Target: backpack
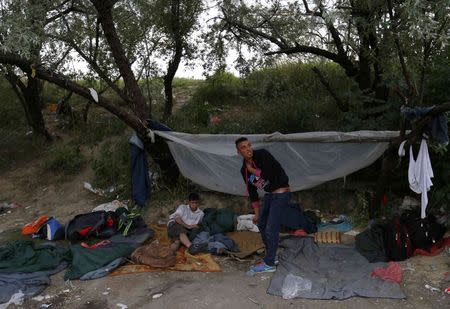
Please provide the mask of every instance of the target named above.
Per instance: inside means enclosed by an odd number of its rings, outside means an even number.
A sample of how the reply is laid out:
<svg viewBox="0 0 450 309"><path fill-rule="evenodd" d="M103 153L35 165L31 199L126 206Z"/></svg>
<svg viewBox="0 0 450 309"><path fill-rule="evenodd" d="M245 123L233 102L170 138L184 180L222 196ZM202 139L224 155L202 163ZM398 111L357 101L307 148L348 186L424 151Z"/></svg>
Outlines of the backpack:
<svg viewBox="0 0 450 309"><path fill-rule="evenodd" d="M445 227L436 222L435 216L429 214L426 218L422 219L419 214L415 212L410 211L402 214L402 221L406 226L408 230L412 243L415 248L419 248L425 250L429 249L433 244L442 239L446 231Z"/></svg>
<svg viewBox="0 0 450 309"><path fill-rule="evenodd" d="M112 236L117 233L117 218L115 212L96 211L89 213L76 215L66 226L65 233L65 239L72 241L76 241L84 239L91 237L100 238L108 238Z"/></svg>
<svg viewBox="0 0 450 309"><path fill-rule="evenodd" d="M51 240L60 240L64 239L64 226L58 221L52 217L51 216L39 230L37 233L33 234L34 237L37 237L42 239Z"/></svg>
<svg viewBox="0 0 450 309"><path fill-rule="evenodd" d="M401 261L406 259L412 256L414 250L408 230L406 226L402 221L399 216L395 216L387 225L386 228L384 238L386 254L389 260L396 261Z"/></svg>

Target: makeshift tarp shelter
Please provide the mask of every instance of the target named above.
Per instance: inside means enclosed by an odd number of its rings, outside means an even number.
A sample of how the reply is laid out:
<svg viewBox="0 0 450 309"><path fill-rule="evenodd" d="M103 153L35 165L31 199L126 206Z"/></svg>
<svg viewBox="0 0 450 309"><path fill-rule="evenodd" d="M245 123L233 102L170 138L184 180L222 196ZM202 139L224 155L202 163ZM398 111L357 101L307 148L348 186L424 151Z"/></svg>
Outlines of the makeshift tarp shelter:
<svg viewBox="0 0 450 309"><path fill-rule="evenodd" d="M346 176L371 164L382 155L387 148L389 141L399 136L399 131L358 131L345 133L339 132L317 132L286 134L279 133L251 135L215 134L192 134L163 131L153 131L158 135L167 140L171 152L181 172L185 177L202 186L209 189L230 194L243 196L247 195L240 171L242 164L242 159L237 153L234 141L243 135L251 141L255 149L265 148L281 163L289 177L292 191L297 191L310 188L331 180Z"/></svg>

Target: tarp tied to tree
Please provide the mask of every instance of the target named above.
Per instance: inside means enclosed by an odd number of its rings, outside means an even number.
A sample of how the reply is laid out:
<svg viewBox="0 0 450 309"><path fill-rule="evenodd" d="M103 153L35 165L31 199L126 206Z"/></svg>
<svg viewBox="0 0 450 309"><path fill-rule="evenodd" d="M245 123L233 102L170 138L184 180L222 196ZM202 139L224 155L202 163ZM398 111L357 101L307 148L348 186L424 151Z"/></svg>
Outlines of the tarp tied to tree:
<svg viewBox="0 0 450 309"><path fill-rule="evenodd" d="M427 79L435 63L448 61L448 45L450 33L450 0L424 1L368 0L328 1L314 0L290 1L268 0L241 1L161 0L148 1L46 0L1 0L0 5L0 69L20 99L30 126L34 131L51 139L41 112L43 81L50 82L68 91L67 98L73 93L86 99L85 122L90 104L96 104L114 115L136 131L146 148L165 170L174 165L166 147L150 147L151 141L146 120L152 117L150 79L157 76L163 79L165 103L162 119L170 119L173 105L173 80L182 59L192 60L203 56L207 67L224 68L227 54L237 52L236 66L244 75L259 66L284 60L330 62L340 67L353 86L345 93L335 86L320 65L310 67L340 111L358 118L361 124L383 125L383 120L394 114L400 124L401 137L392 144L392 150L405 137L412 143L421 134L430 117L421 121L409 135L405 136L406 125L398 114L401 103L410 106L437 105L432 114L449 110L449 103L427 101ZM384 189L394 160L392 155L387 155L379 182L380 194ZM69 65L76 59L88 64L88 72L78 72ZM198 23L203 12L208 15L202 29ZM89 89L94 88L98 94L98 100L94 100ZM106 90L115 92L116 98L105 95ZM194 37L194 31L200 31L203 35Z"/></svg>

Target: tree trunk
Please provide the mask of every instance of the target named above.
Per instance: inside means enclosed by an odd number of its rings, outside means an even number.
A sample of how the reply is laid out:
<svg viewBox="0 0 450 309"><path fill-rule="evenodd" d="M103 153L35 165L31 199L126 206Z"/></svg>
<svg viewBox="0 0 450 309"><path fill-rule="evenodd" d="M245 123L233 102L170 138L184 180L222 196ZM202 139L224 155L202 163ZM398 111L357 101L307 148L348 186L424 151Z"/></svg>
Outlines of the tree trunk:
<svg viewBox="0 0 450 309"><path fill-rule="evenodd" d="M129 61L123 48L123 46L117 33L114 23L112 12L113 7L116 1L92 0L91 1L97 10L98 14L98 19L102 27L104 34L112 53L114 59L124 81L125 87L134 104L133 109L134 113L143 121L147 118L145 111L145 99L137 82L133 72Z"/></svg>
<svg viewBox="0 0 450 309"><path fill-rule="evenodd" d="M382 160L382 164L379 179L378 177L377 184L375 194L369 205L369 219L374 219L384 214L384 210L382 207L382 200L383 196L386 192L390 185L392 175L396 165L397 161L397 151L396 147L389 147L384 154Z"/></svg>
<svg viewBox="0 0 450 309"><path fill-rule="evenodd" d="M44 136L48 141L52 141L53 139L52 135L50 134L45 126L45 123L42 111L42 81L36 78L32 78L29 74L27 85L24 84L20 79L12 70L8 70L6 78L11 85L19 100L24 110L28 125L31 127L34 133Z"/></svg>
<svg viewBox="0 0 450 309"><path fill-rule="evenodd" d="M358 26L357 28L359 33L360 41L359 54L358 52L359 59L358 63L359 67L357 79L358 84L361 91L365 92L370 89L372 84L371 79L372 79L371 72L371 64L369 59L370 51L370 42L368 37L366 33L367 31L366 27Z"/></svg>
<svg viewBox="0 0 450 309"><path fill-rule="evenodd" d="M32 121L32 126L34 130L38 133L45 136L47 140L52 140L52 137L45 127L45 123L42 112L42 92L43 88L42 81L29 75L26 90L24 94L25 101L27 105L29 114Z"/></svg>
<svg viewBox="0 0 450 309"><path fill-rule="evenodd" d="M134 129L143 142L148 153L154 157L156 151L159 153L164 153L165 157L169 158L168 161L175 162L167 148L157 148L152 145L150 139L147 134L147 129L145 123L148 116L145 111L145 98L138 84L121 42L115 27L113 18L112 9L117 1L113 0L91 0L98 13L98 19L102 27L106 39L110 48L116 64L124 81L126 91L133 101L134 105L132 107L134 114L138 117L134 117L102 98L102 102L97 102L101 105L106 103L107 109L114 112L118 117ZM167 174L169 182L174 182L179 173L178 169L175 164L176 172ZM85 93L86 88L81 91ZM164 170L165 166L160 167ZM161 163L166 162L164 159ZM159 164L157 160L154 160Z"/></svg>
<svg viewBox="0 0 450 309"><path fill-rule="evenodd" d="M181 61L183 49L183 39L181 34L180 21L180 0L172 0L171 5L172 31L174 38L175 48L173 56L169 63L168 69L166 74L164 77L165 101L165 105L163 119L167 119L172 115L173 101L173 88L172 86L174 77Z"/></svg>

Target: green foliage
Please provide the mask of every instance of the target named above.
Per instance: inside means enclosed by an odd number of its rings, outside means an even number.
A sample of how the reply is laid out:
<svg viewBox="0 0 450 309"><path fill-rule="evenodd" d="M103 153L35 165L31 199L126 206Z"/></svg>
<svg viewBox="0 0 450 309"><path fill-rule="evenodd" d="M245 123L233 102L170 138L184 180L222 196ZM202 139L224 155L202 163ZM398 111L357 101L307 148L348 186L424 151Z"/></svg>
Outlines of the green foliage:
<svg viewBox="0 0 450 309"><path fill-rule="evenodd" d="M98 115L93 110L89 117L91 120L86 123L81 121L77 123L73 130L75 137L71 144L80 145L91 146L99 144L104 138L119 135L125 132L126 126L123 122L118 119L103 115Z"/></svg>
<svg viewBox="0 0 450 309"><path fill-rule="evenodd" d="M450 92L448 91L450 87L450 47L447 47L444 53L441 54L430 70L428 77L425 84L426 85L425 90L424 103L427 105L438 104L450 101Z"/></svg>
<svg viewBox="0 0 450 309"><path fill-rule="evenodd" d="M369 215L369 204L368 197L370 194L370 192L365 190L357 190L355 193L355 208L352 213L351 216L354 225L357 226L366 226Z"/></svg>
<svg viewBox="0 0 450 309"><path fill-rule="evenodd" d="M303 64L301 63L289 62L255 71L248 76L245 80L245 84L248 88L248 97L255 99L257 103L264 108L264 112L274 114L267 116L268 120L267 125L274 123L270 121L272 117L279 118L275 125L282 125L284 113L287 122L295 122L296 116L300 124L296 125L291 124L282 129L288 132L294 132L291 130L311 130L309 131L333 129L332 128L341 113L338 108L334 100L324 88L317 77L317 75L312 71L313 67L319 68L327 77L333 88L339 90L337 91L344 101L345 101L351 89L351 82L337 65L328 62ZM309 118L310 120L308 124L304 122Z"/></svg>
<svg viewBox="0 0 450 309"><path fill-rule="evenodd" d="M204 81L202 80L193 79L185 78L174 78L173 83L173 88L182 88L197 87L204 83Z"/></svg>
<svg viewBox="0 0 450 309"><path fill-rule="evenodd" d="M193 96L192 101L198 103L206 103L216 106L221 106L227 104L236 104L240 102L240 97L242 93L243 89L242 81L237 77L230 73L226 72L221 69L214 74L206 79L205 83L197 89L196 93Z"/></svg>
<svg viewBox="0 0 450 309"><path fill-rule="evenodd" d="M108 188L112 186L116 188L114 194L118 194L126 197L130 196L131 188L130 154L130 147L127 139L121 138L118 142L111 141L105 142L101 147L96 157L92 162L91 166L95 173L94 186L101 188Z"/></svg>
<svg viewBox="0 0 450 309"><path fill-rule="evenodd" d="M86 162L84 155L80 152L80 146L64 145L55 145L49 149L46 153L46 157L44 163L44 168L55 173L60 174L75 174L80 172Z"/></svg>
<svg viewBox="0 0 450 309"><path fill-rule="evenodd" d="M44 139L39 136L27 135L30 130L27 124L23 108L15 94L8 83L4 79L0 79L0 166L0 170L14 167L19 163L37 158L43 151L47 145Z"/></svg>

